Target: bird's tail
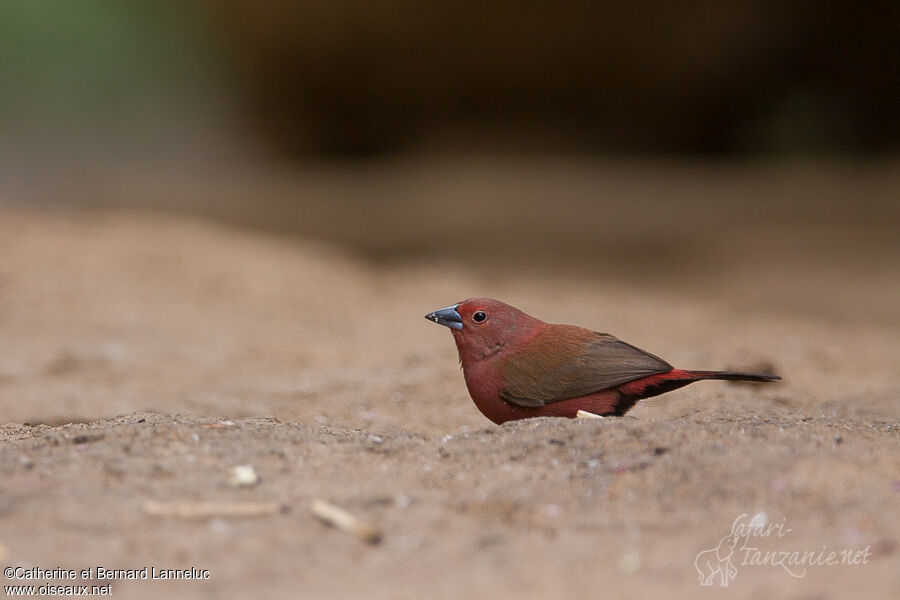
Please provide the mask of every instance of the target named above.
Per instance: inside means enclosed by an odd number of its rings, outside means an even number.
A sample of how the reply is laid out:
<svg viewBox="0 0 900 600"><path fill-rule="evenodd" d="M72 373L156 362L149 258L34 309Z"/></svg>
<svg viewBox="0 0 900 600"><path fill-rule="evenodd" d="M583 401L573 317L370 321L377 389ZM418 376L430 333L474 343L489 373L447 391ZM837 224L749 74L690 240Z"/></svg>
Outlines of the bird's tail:
<svg viewBox="0 0 900 600"><path fill-rule="evenodd" d="M772 382L781 380L781 377L776 375L747 373L727 371L699 371L693 370L689 371L677 370L673 370L673 374L677 372L679 376L695 381L700 380L729 380L759 382Z"/></svg>
<svg viewBox="0 0 900 600"><path fill-rule="evenodd" d="M726 371L704 371L673 369L669 371L638 379L624 384L616 389L625 394L643 398L654 396L683 387L692 383L703 380L730 380L760 382L772 382L780 380L779 376L773 375L755 374Z"/></svg>
<svg viewBox="0 0 900 600"><path fill-rule="evenodd" d="M620 395L613 414L620 416L624 414L640 399L656 396L666 392L678 389L692 383L703 380L730 380L760 382L776 382L782 378L775 375L755 374L726 371L697 371L673 369L667 372L653 375L626 383L616 388Z"/></svg>

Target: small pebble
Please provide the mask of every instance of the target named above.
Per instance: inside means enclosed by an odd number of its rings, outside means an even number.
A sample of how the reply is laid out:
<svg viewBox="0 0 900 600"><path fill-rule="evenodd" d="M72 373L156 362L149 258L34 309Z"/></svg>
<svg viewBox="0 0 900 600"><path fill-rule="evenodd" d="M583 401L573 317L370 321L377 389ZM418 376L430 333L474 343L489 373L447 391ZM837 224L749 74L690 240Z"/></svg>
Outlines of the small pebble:
<svg viewBox="0 0 900 600"><path fill-rule="evenodd" d="M251 465L239 465L234 467L230 471L229 480L229 484L236 487L254 486L259 482L259 478L253 466Z"/></svg>

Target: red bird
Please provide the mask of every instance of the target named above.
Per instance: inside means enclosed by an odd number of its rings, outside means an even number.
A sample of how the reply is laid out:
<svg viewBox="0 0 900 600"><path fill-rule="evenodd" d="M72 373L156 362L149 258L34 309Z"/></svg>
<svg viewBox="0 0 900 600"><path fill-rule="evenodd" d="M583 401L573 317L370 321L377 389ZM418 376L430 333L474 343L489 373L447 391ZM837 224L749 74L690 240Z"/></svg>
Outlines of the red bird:
<svg viewBox="0 0 900 600"><path fill-rule="evenodd" d="M543 416L574 417L579 410L601 415L623 416L638 400L667 392L697 381L710 379L767 382L780 380L779 376L720 371L693 371L676 369L660 358L606 334L570 325L548 324L502 302L486 298L472 298L428 314L425 318L450 328L457 347L468 390L478 409L489 419L498 424L511 420Z"/></svg>

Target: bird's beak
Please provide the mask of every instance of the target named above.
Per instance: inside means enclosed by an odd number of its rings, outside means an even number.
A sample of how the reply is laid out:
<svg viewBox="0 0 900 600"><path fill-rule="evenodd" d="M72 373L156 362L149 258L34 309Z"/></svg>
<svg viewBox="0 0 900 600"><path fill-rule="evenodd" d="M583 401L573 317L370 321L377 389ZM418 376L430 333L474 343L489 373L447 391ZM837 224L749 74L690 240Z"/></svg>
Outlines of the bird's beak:
<svg viewBox="0 0 900 600"><path fill-rule="evenodd" d="M461 330L463 327L462 319L457 310L458 305L454 305L434 311L424 316L425 318L441 325L457 330Z"/></svg>

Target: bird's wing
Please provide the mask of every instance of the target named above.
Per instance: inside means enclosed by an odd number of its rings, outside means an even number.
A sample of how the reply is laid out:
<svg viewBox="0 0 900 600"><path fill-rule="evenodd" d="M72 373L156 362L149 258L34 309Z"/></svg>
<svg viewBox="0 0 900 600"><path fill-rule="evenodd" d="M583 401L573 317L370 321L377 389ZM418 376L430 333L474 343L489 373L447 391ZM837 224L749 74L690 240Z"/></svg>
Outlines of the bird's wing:
<svg viewBox="0 0 900 600"><path fill-rule="evenodd" d="M499 394L505 401L524 407L539 407L557 401L584 396L617 386L647 376L670 371L673 367L662 359L619 340L611 335L565 325L552 325L529 343L527 347L506 357L501 365L505 384Z"/></svg>

